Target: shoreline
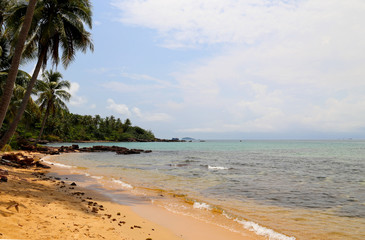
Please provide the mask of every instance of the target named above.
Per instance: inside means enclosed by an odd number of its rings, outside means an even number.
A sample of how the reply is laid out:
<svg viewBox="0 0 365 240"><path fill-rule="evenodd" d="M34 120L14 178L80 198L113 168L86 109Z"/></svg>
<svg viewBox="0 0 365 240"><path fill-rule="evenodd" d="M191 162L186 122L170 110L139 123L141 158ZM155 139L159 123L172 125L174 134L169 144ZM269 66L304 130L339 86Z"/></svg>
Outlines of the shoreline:
<svg viewBox="0 0 365 240"><path fill-rule="evenodd" d="M12 239L81 239L85 238L106 239L169 239L176 240L181 239L174 234L169 230L143 218L134 213L129 206L117 204L106 197L93 191L77 186L78 184L68 183L57 178L47 176L48 170L20 169L1 165L1 169L8 171L8 182L0 182L0 189L1 198L0 205L0 238Z"/></svg>
<svg viewBox="0 0 365 240"><path fill-rule="evenodd" d="M81 187L94 191L101 195L106 196L114 202L118 204L130 206L133 211L143 218L153 222L171 231L182 239L187 240L199 240L203 239L218 240L224 239L235 240L256 240L267 239L266 237L260 236L249 230L244 230L240 232L233 231L227 228L202 219L198 219L191 215L170 211L163 206L155 203L175 198L171 194L159 190L147 189L129 185L128 183L113 179L100 182L101 176L91 176L85 172L83 168L71 168L52 160L60 156L51 156L44 161L48 164L54 164L53 171L49 174L58 178L63 178L67 177L69 181L79 181ZM218 213L216 215L222 218L222 214Z"/></svg>
<svg viewBox="0 0 365 240"><path fill-rule="evenodd" d="M240 240L265 239L247 230L247 234L243 236L212 224L200 221L191 217L172 213L161 207L155 206L150 201L144 201L140 198L134 198L130 195L123 200L117 202L107 196L107 189L95 190L82 186L85 179L79 179L80 182L71 180L67 175L71 173L63 170L63 174L54 167L45 170L37 168L23 169L0 165L0 168L8 172L8 181L0 183L1 200L0 205L0 238L35 239L80 239L85 238L108 239L139 239L143 240L162 239L175 240L179 239L192 240L205 239L218 240L223 239ZM31 155L38 153L32 152L27 154ZM122 192L122 194L128 195L128 193Z"/></svg>

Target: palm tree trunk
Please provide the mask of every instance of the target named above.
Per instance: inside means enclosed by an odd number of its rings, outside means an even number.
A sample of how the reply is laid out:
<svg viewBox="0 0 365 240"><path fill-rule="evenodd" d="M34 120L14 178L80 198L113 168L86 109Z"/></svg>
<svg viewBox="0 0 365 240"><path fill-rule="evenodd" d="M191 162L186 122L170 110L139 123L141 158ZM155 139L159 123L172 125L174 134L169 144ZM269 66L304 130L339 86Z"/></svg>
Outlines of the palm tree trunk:
<svg viewBox="0 0 365 240"><path fill-rule="evenodd" d="M21 106L20 106L16 115L9 128L0 140L0 149L2 149L8 142L14 133L21 118L26 108L28 102L32 93L32 90L36 81L41 68L43 63L46 56L47 49L45 46L42 51L40 56L39 56L37 64L31 79L29 83L28 84L26 92L22 100Z"/></svg>
<svg viewBox="0 0 365 240"><path fill-rule="evenodd" d="M49 115L49 106L47 106L47 107L44 117L42 121L42 123L39 135L35 143L36 146L41 137L42 136L45 125L46 122ZM50 104L46 104L48 105Z"/></svg>
<svg viewBox="0 0 365 240"><path fill-rule="evenodd" d="M25 17L19 36L15 49L14 56L13 56L11 65L6 82L0 104L0 128L1 128L6 115L7 110L12 96L15 82L23 50L25 43L31 24L34 12L35 6L38 0L29 0L29 1Z"/></svg>

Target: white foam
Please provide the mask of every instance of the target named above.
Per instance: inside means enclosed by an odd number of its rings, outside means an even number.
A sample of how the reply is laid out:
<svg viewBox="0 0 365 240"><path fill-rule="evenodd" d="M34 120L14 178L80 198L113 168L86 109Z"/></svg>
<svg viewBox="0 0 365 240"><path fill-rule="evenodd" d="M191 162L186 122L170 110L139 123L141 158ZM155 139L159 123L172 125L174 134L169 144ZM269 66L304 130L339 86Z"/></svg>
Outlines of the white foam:
<svg viewBox="0 0 365 240"><path fill-rule="evenodd" d="M90 174L88 174L90 177L95 179L99 180L103 179L103 176L90 176ZM86 174L85 173L85 175L86 175Z"/></svg>
<svg viewBox="0 0 365 240"><path fill-rule="evenodd" d="M193 205L193 208L207 210L212 210L212 208L209 204L197 202L196 201Z"/></svg>
<svg viewBox="0 0 365 240"><path fill-rule="evenodd" d="M113 178L112 181L113 182L118 184L122 186L122 188L129 189L133 189L133 186L124 182L120 180L117 180Z"/></svg>
<svg viewBox="0 0 365 240"><path fill-rule="evenodd" d="M228 170L228 168L219 166L212 166L208 165L208 169L215 170Z"/></svg>
<svg viewBox="0 0 365 240"><path fill-rule="evenodd" d="M294 240L297 238L293 237L289 237L285 235L275 232L274 230L263 227L256 223L249 221L235 219L234 221L235 221L243 225L245 229L255 232L257 235L269 237L270 240Z"/></svg>
<svg viewBox="0 0 365 240"><path fill-rule="evenodd" d="M52 165L63 168L67 168L71 169L69 168L74 168L74 166L67 165L59 163L47 161L46 160L42 160L43 162L47 164Z"/></svg>

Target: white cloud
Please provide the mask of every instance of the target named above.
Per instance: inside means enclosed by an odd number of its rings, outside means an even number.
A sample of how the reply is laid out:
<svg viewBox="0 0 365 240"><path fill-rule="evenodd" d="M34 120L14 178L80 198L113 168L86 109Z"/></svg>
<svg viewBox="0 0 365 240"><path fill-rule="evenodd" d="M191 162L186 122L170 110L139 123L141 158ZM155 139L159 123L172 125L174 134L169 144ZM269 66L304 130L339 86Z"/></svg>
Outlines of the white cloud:
<svg viewBox="0 0 365 240"><path fill-rule="evenodd" d="M365 69L365 32L362 25L365 20L365 0L320 0L292 1L276 0L272 1L254 0L240 1L234 0L114 0L113 5L122 11L120 21L126 24L153 29L159 34L164 45L171 48L210 45L214 44L221 47L215 54L205 59L198 59L173 74L178 83L176 89L180 90L181 102L166 101L165 108L177 114L180 110L182 116L188 116L189 122L178 131L195 132L273 132L284 131L289 132L297 129L328 132L357 131L365 128L364 83ZM137 91L136 87L120 83L110 83L109 88ZM167 83L163 87L172 88Z"/></svg>
<svg viewBox="0 0 365 240"><path fill-rule="evenodd" d="M140 118L142 117L142 114L140 109L136 107L135 106L132 110L135 115Z"/></svg>
<svg viewBox="0 0 365 240"><path fill-rule="evenodd" d="M135 107L132 110L136 117L138 117L140 120L150 122L164 122L169 121L173 118L171 116L165 113L142 113L142 112L139 108Z"/></svg>
<svg viewBox="0 0 365 240"><path fill-rule="evenodd" d="M80 106L86 103L87 103L87 99L85 97L77 95L80 88L80 87L79 83L75 82L71 82L71 86L69 92L71 94L70 105L75 106Z"/></svg>
<svg viewBox="0 0 365 240"><path fill-rule="evenodd" d="M111 4L122 11L120 21L126 24L150 28L158 31L166 44L175 46L219 43L246 43L251 44L266 37L270 37L274 34L286 36L293 33L301 35L307 35L319 29L325 30L320 39L324 43L335 39L325 33L342 28L345 32L354 31L363 32L361 23L364 19L363 13L365 9L364 2L360 0L351 0L347 1L337 0L325 0L289 1L279 0L273 1L251 0L242 1L236 0L149 0L113 0ZM350 27L347 23L351 23Z"/></svg>
<svg viewBox="0 0 365 240"><path fill-rule="evenodd" d="M125 116L130 116L131 114L131 113L128 107L124 104L118 104L112 99L108 99L107 102L108 104L107 109L112 110L112 111L122 115Z"/></svg>
<svg viewBox="0 0 365 240"><path fill-rule="evenodd" d="M143 115L143 119L144 121L159 122L167 122L171 120L172 120L172 118L169 114L163 113L145 113L147 114Z"/></svg>
<svg viewBox="0 0 365 240"><path fill-rule="evenodd" d="M131 111L127 105L123 104L118 104L112 99L108 99L107 102L108 104L107 109L112 110L112 111L127 117L137 117L140 121L149 122L164 122L169 121L173 118L168 114L164 113L157 113L143 112L137 107L133 107Z"/></svg>

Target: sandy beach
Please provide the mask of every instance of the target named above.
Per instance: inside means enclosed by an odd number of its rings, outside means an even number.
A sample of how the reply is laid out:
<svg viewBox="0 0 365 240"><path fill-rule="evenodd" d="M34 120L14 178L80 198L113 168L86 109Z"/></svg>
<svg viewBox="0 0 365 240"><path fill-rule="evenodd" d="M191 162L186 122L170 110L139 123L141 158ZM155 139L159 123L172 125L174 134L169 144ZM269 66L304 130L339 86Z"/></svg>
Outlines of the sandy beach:
<svg viewBox="0 0 365 240"><path fill-rule="evenodd" d="M177 215L150 204L143 204L134 209L130 206L115 203L99 192L80 187L77 182L71 182L66 179L49 176L53 169L47 170L33 168L29 169L20 169L1 165L0 169L8 171L8 182L0 182L0 239L133 239L144 240L155 239L162 240L187 239L191 240L204 239L263 239L248 231L246 236L185 216Z"/></svg>

